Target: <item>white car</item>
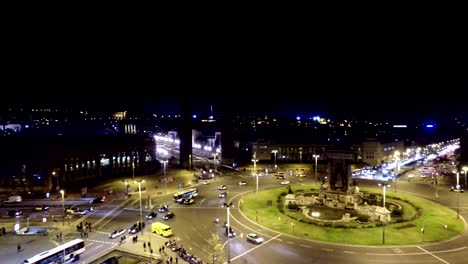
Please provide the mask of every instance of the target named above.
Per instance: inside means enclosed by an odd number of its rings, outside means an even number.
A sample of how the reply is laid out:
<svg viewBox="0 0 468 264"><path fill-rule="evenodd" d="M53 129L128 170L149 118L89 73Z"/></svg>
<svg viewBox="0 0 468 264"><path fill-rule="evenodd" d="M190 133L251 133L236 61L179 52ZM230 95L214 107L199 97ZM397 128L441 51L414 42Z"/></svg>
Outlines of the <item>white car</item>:
<svg viewBox="0 0 468 264"><path fill-rule="evenodd" d="M284 180L280 182L280 184L285 185L290 184L290 181L288 180Z"/></svg>
<svg viewBox="0 0 468 264"><path fill-rule="evenodd" d="M220 185L219 187L218 185L218 190L226 190L227 188L227 186L225 185Z"/></svg>
<svg viewBox="0 0 468 264"><path fill-rule="evenodd" d="M247 241L258 244L262 243L264 240L263 238L258 236L258 235L254 233L249 233L251 234L247 234Z"/></svg>
<svg viewBox="0 0 468 264"><path fill-rule="evenodd" d="M118 229L120 230L116 230L110 234L109 233L109 238L112 239L113 239L119 236L124 234L126 231L126 229Z"/></svg>

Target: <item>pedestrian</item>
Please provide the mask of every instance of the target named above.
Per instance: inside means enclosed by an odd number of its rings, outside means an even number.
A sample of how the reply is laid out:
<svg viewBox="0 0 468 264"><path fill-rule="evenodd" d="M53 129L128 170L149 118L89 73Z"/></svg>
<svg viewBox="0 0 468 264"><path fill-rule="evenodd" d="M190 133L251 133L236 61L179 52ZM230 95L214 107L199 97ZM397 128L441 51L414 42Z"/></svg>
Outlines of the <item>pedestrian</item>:
<svg viewBox="0 0 468 264"><path fill-rule="evenodd" d="M17 246L17 252L20 252L21 250L21 246L19 243Z"/></svg>
<svg viewBox="0 0 468 264"><path fill-rule="evenodd" d="M151 248L151 244L152 243L148 242L148 247Z"/></svg>
<svg viewBox="0 0 468 264"><path fill-rule="evenodd" d="M171 255L170 259L169 259L171 264L172 264L173 260L172 256Z"/></svg>
<svg viewBox="0 0 468 264"><path fill-rule="evenodd" d="M150 254L153 254L153 250L154 249L150 248Z"/></svg>
<svg viewBox="0 0 468 264"><path fill-rule="evenodd" d="M176 255L175 259L175 263L178 264L178 257Z"/></svg>

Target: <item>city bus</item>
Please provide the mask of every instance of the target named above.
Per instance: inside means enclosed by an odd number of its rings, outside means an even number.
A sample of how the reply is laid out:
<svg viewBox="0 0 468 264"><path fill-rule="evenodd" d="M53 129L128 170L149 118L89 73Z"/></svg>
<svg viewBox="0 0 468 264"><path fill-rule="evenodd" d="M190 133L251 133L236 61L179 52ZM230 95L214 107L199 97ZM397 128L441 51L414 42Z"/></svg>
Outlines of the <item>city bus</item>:
<svg viewBox="0 0 468 264"><path fill-rule="evenodd" d="M85 250L85 244L83 239L74 239L70 241L46 251L45 251L25 260L24 260L23 264L35 264L58 263L63 263L66 261L73 259L78 259L80 254L82 254Z"/></svg>
<svg viewBox="0 0 468 264"><path fill-rule="evenodd" d="M194 188L190 188L185 190L184 190L174 193L173 198L174 202L179 203L184 199L189 199L198 196L198 189Z"/></svg>

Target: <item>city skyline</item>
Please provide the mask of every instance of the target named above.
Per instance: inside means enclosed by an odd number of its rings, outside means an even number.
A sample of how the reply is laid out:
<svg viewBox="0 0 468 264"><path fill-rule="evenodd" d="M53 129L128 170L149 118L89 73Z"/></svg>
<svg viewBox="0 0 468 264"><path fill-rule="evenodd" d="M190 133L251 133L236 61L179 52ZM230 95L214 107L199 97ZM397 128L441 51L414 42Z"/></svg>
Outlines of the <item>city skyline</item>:
<svg viewBox="0 0 468 264"><path fill-rule="evenodd" d="M111 80L98 85L83 81L67 82L39 81L38 85L46 88L36 90L31 93L19 93L22 91L13 91L6 103L9 107L16 106L45 106L75 108L88 108L92 110L120 111L124 110L168 114L179 114L183 102L190 103L193 113L218 113L224 108L233 113L266 115L295 116L333 115L345 118L372 118L396 120L438 120L455 117L467 118L466 102L468 87L468 82L464 80L389 80L353 78L344 80L295 80L291 79L263 80L203 80L185 81L163 80Z"/></svg>

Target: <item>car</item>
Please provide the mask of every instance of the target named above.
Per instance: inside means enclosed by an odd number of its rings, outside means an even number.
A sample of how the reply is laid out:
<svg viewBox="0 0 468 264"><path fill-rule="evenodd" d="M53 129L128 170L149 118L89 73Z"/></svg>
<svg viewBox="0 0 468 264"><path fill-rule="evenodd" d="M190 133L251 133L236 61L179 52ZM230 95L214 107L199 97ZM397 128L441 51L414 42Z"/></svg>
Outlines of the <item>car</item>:
<svg viewBox="0 0 468 264"><path fill-rule="evenodd" d="M106 201L106 197L104 196L100 197L98 197L92 200L91 203L102 203Z"/></svg>
<svg viewBox="0 0 468 264"><path fill-rule="evenodd" d="M162 206L157 210L160 212L167 212L169 210L169 206L168 205L164 205Z"/></svg>
<svg viewBox="0 0 468 264"><path fill-rule="evenodd" d="M75 215L84 215L88 214L91 210L92 209L88 208L81 210L80 208L76 207L71 207L66 209L65 208L65 212L68 214Z"/></svg>
<svg viewBox="0 0 468 264"><path fill-rule="evenodd" d="M8 211L8 216L13 217L18 217L22 215L22 212L17 210L12 210Z"/></svg>
<svg viewBox="0 0 468 264"><path fill-rule="evenodd" d="M227 192L222 192L218 195L219 197L220 198L225 198L227 196Z"/></svg>
<svg viewBox="0 0 468 264"><path fill-rule="evenodd" d="M210 182L207 180L205 180L201 183L203 183L203 185L208 185Z"/></svg>
<svg viewBox="0 0 468 264"><path fill-rule="evenodd" d="M140 225L138 221L137 223L133 224L129 229L128 231L130 234L134 234L140 231L141 229L141 223Z"/></svg>
<svg viewBox="0 0 468 264"><path fill-rule="evenodd" d="M157 217L157 213L156 212L153 212L149 213L147 216L146 214L146 219L152 219Z"/></svg>
<svg viewBox="0 0 468 264"><path fill-rule="evenodd" d="M33 209L36 211L45 211L49 210L49 206L45 205L41 205L37 206Z"/></svg>
<svg viewBox="0 0 468 264"><path fill-rule="evenodd" d="M116 238L124 234L127 230L125 229L119 229L117 230L116 230L109 234L109 238L112 239Z"/></svg>
<svg viewBox="0 0 468 264"><path fill-rule="evenodd" d="M284 180L280 182L280 184L285 185L290 184L290 181L288 180Z"/></svg>
<svg viewBox="0 0 468 264"><path fill-rule="evenodd" d="M173 212L170 212L166 213L163 217L164 220L168 220L173 218L174 216L175 218L175 214Z"/></svg>
<svg viewBox="0 0 468 264"><path fill-rule="evenodd" d="M276 178L279 179L285 179L285 176L283 175L277 175Z"/></svg>
<svg viewBox="0 0 468 264"><path fill-rule="evenodd" d="M225 185L220 185L219 187L218 185L218 190L226 190L227 188L227 186Z"/></svg>
<svg viewBox="0 0 468 264"><path fill-rule="evenodd" d="M194 199L190 198L185 198L187 199L184 199L180 202L185 205L189 205L194 203Z"/></svg>
<svg viewBox="0 0 468 264"><path fill-rule="evenodd" d="M451 192L464 193L464 189L459 188L461 189L454 188L453 185L450 189Z"/></svg>
<svg viewBox="0 0 468 264"><path fill-rule="evenodd" d="M241 181L238 183L240 186L245 185L248 183L246 181Z"/></svg>
<svg viewBox="0 0 468 264"><path fill-rule="evenodd" d="M258 236L258 235L254 233L250 233L249 235L248 233L246 237L247 241L257 244L259 244L263 243L264 239L263 238Z"/></svg>

